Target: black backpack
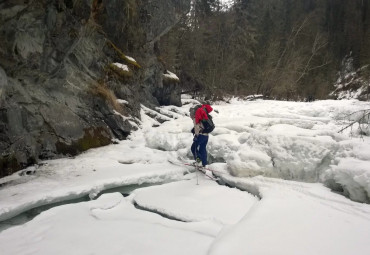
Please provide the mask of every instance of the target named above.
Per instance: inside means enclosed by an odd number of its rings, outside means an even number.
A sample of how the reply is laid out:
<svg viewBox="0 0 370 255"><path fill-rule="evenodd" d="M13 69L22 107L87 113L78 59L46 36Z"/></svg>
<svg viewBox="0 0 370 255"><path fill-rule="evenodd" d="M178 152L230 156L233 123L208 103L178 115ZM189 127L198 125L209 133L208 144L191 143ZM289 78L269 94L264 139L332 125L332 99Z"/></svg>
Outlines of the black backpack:
<svg viewBox="0 0 370 255"><path fill-rule="evenodd" d="M207 111L205 107L201 108L204 110L207 115L208 119L209 120L202 120L203 128L204 126L203 133L210 133L214 130L215 126L213 122L212 117ZM197 105L193 107L189 110L190 114L190 117L193 118L195 117L195 113L198 109L202 107L201 105Z"/></svg>
<svg viewBox="0 0 370 255"><path fill-rule="evenodd" d="M204 133L210 133L215 129L215 125L212 119L212 117L208 112L204 106L203 110L206 112L208 119L206 120L202 120L202 123L204 127L203 132Z"/></svg>

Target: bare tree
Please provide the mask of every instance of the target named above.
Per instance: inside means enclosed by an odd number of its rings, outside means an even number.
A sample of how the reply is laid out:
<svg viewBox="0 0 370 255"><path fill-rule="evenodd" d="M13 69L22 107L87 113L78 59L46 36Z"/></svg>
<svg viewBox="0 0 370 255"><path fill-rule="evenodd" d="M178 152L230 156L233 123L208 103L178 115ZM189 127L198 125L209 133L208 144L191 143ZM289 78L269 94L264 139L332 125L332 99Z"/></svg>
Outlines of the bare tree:
<svg viewBox="0 0 370 255"><path fill-rule="evenodd" d="M357 126L357 130L362 137L364 135L369 136L370 134L370 109L366 109L358 111L352 113L348 115L343 118L349 123L344 127L340 130L337 132L340 133L344 131L344 130L351 129L351 131L356 126Z"/></svg>

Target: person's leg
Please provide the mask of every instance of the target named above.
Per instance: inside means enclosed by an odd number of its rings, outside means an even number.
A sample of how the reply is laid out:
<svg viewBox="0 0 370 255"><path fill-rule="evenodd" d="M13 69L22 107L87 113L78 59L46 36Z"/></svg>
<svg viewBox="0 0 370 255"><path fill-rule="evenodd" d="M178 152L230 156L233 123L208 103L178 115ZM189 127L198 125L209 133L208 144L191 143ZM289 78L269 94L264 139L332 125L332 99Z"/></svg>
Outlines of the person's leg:
<svg viewBox="0 0 370 255"><path fill-rule="evenodd" d="M207 165L207 152L206 148L208 141L208 136L203 135L199 135L198 139L199 151L199 156L202 162L203 167L204 166Z"/></svg>
<svg viewBox="0 0 370 255"><path fill-rule="evenodd" d="M199 148L198 143L197 141L193 141L191 148L191 151L193 155L194 160L196 160L197 157L199 157L199 151L198 146Z"/></svg>

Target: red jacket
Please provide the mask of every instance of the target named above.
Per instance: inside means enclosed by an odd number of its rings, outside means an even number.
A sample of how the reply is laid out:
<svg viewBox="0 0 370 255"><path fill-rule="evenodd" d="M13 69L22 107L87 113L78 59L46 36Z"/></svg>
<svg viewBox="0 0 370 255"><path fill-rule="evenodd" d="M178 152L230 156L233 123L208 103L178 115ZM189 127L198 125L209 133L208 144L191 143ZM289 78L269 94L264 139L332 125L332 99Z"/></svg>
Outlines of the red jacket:
<svg viewBox="0 0 370 255"><path fill-rule="evenodd" d="M210 105L206 104L207 105L201 105L203 106L199 108L195 113L195 123L197 124L202 120L208 120L207 114L206 113L203 109L203 108L207 108L206 109L209 114L213 109Z"/></svg>

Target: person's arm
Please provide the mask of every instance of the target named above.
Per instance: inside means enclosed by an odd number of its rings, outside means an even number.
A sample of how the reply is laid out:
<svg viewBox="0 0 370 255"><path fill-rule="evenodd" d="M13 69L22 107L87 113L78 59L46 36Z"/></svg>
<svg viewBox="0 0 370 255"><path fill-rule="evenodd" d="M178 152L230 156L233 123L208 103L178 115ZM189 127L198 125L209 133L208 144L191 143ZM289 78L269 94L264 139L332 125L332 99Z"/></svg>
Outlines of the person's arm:
<svg viewBox="0 0 370 255"><path fill-rule="evenodd" d="M194 135L197 136L201 131L202 127L201 123L195 123L195 118L194 120Z"/></svg>

